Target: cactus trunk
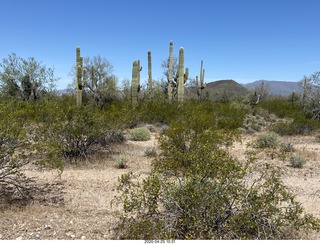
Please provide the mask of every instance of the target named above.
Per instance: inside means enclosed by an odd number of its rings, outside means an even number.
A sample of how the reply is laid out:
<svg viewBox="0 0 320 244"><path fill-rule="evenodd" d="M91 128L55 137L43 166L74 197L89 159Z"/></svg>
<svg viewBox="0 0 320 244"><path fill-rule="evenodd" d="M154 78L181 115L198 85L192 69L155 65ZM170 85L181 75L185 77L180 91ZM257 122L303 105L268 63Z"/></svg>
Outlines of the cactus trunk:
<svg viewBox="0 0 320 244"><path fill-rule="evenodd" d="M153 90L153 86L152 82L153 84L152 75L152 66L151 51L148 51L148 89L150 97L152 97Z"/></svg>
<svg viewBox="0 0 320 244"><path fill-rule="evenodd" d="M180 48L179 53L179 67L178 74L179 72L178 83L178 101L183 101L184 97L184 85L185 81L184 76L184 49L182 48Z"/></svg>
<svg viewBox="0 0 320 244"><path fill-rule="evenodd" d="M173 62L173 43L174 42L170 41L169 54L169 63L168 80L168 96L169 100L172 100L173 93L172 89L173 77L172 79Z"/></svg>
<svg viewBox="0 0 320 244"><path fill-rule="evenodd" d="M138 93L140 90L140 72L142 68L140 68L140 60L135 60L133 63L132 74L132 78L131 93L132 105L136 105L138 101Z"/></svg>
<svg viewBox="0 0 320 244"><path fill-rule="evenodd" d="M83 63L83 59L80 54L80 47L77 47L76 50L76 102L77 106L81 106L82 104L82 91L83 85L82 81Z"/></svg>
<svg viewBox="0 0 320 244"><path fill-rule="evenodd" d="M198 84L198 92L199 100L200 102L203 98L202 94L203 92L204 87L205 89L206 84L204 82L204 78L205 70L203 68L203 60L201 60L200 71L200 80Z"/></svg>

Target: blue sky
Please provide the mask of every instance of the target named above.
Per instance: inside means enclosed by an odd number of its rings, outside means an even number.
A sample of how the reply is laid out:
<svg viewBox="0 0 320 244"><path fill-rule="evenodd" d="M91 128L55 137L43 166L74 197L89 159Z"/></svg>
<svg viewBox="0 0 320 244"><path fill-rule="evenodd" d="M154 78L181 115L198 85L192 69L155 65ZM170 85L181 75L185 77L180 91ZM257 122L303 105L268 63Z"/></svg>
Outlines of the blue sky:
<svg viewBox="0 0 320 244"><path fill-rule="evenodd" d="M163 0L159 1L147 0L92 0L88 1L76 0L1 0L0 29L0 59L6 58L12 51L22 58L34 57L48 67L54 67L56 76L61 77L57 89L66 88L73 78L68 75L75 62L75 48L80 45L82 56L94 56L99 55L108 59L114 65L114 74L119 78L119 82L126 78L131 79L132 60L140 59L143 67L141 78L144 83L147 79L147 51L151 49L153 62L153 78L159 80L162 76L161 61L168 57L170 39L174 44L174 55L178 56L180 46L185 48L185 66L189 67L189 77L194 78L199 75L200 61L204 60L205 82L221 79L233 79L240 83L252 82L259 79L293 81L298 81L304 76L320 70L320 21L319 16L320 0L199 0L193 1Z"/></svg>

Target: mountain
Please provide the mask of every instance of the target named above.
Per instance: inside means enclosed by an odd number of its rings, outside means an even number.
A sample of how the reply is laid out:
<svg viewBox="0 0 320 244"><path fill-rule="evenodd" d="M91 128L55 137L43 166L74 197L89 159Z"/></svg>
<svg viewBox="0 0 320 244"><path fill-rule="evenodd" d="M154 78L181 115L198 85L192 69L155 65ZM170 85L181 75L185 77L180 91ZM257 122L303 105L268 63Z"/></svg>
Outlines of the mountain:
<svg viewBox="0 0 320 244"><path fill-rule="evenodd" d="M226 101L235 97L247 95L250 91L250 90L233 80L217 80L219 81L215 81L207 83L205 88L203 91L204 95L203 96L208 98L209 100L214 101ZM189 88L188 91L187 95L192 97L195 98L197 93L196 88Z"/></svg>
<svg viewBox="0 0 320 244"><path fill-rule="evenodd" d="M271 95L280 96L287 96L291 94L293 93L291 92L299 92L301 91L301 87L299 86L299 82L281 81L273 81L263 80L259 80L251 83L243 84L241 84L245 87L251 90L253 90L261 86L262 83L264 83L264 85L269 91Z"/></svg>

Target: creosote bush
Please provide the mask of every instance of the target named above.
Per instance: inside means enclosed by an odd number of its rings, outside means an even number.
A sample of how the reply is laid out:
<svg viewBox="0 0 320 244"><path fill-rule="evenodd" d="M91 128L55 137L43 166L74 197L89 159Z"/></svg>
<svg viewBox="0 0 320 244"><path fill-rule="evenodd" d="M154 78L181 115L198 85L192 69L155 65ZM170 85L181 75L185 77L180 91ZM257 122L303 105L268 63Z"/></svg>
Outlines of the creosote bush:
<svg viewBox="0 0 320 244"><path fill-rule="evenodd" d="M117 235L125 239L282 239L295 238L290 234L290 230L319 230L319 220L305 213L300 205L284 185L281 179L280 171L267 164L258 167L253 156L244 164L231 156L227 148L237 137L236 129L240 126L234 124L233 129L223 123L216 123L215 113L205 113L199 116L202 112L200 105L197 109L184 111L177 121L172 121L164 134L159 137L160 154L153 162L150 175L142 178L132 173L123 174L119 179L118 191L122 194L112 203L122 205L122 211L118 212L119 221L116 230ZM224 117L225 122L230 119L228 112Z"/></svg>

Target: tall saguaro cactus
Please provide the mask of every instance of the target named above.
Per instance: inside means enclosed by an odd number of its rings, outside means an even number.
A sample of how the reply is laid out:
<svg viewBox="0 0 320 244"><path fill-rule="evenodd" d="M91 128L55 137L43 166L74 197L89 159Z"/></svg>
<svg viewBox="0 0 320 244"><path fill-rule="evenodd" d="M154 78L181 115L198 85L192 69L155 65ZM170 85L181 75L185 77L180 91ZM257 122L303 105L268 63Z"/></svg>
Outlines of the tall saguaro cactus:
<svg viewBox="0 0 320 244"><path fill-rule="evenodd" d="M179 51L179 62L178 79L178 101L183 101L184 97L184 85L187 79L188 79L189 70L187 67L184 73L184 48L181 47Z"/></svg>
<svg viewBox="0 0 320 244"><path fill-rule="evenodd" d="M84 85L82 81L83 67L83 59L80 54L80 47L77 47L76 50L76 80L76 102L77 106L81 106L82 104L82 90Z"/></svg>
<svg viewBox="0 0 320 244"><path fill-rule="evenodd" d="M170 41L169 52L169 63L168 80L168 96L169 100L172 100L173 92L173 79L172 75L173 67L173 43L174 42Z"/></svg>
<svg viewBox="0 0 320 244"><path fill-rule="evenodd" d="M202 92L206 85L204 82L204 79L205 69L203 69L203 60L201 60L200 71L200 80L198 83L198 76L196 77L198 88L197 94L198 94L199 101L203 100L202 99Z"/></svg>
<svg viewBox="0 0 320 244"><path fill-rule="evenodd" d="M136 60L133 62L132 75L131 93L132 104L134 105L137 104L138 100L138 94L140 90L140 72L142 69L142 67L140 67L140 60Z"/></svg>
<svg viewBox="0 0 320 244"><path fill-rule="evenodd" d="M149 95L152 96L153 91L153 87L152 72L152 61L151 52L149 49L148 54L148 87Z"/></svg>

